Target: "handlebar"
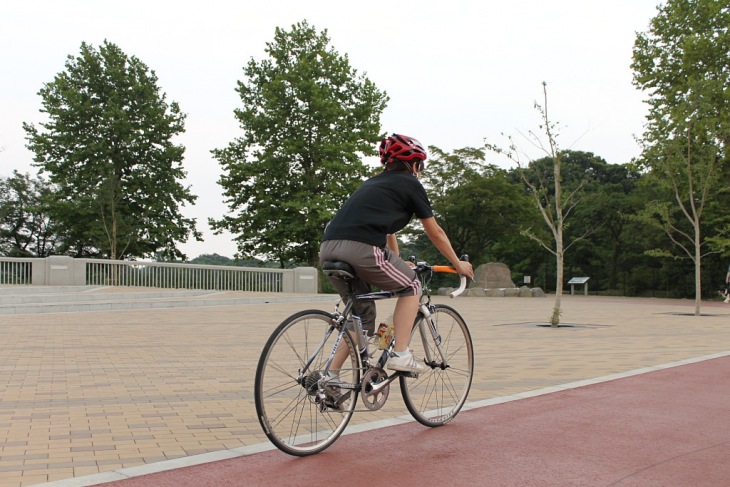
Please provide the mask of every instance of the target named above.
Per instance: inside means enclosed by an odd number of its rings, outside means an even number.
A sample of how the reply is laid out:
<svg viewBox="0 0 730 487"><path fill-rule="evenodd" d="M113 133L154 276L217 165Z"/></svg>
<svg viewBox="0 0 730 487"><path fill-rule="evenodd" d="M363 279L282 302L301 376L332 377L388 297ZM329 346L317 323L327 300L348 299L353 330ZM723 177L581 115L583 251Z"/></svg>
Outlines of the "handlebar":
<svg viewBox="0 0 730 487"><path fill-rule="evenodd" d="M466 287L467 278L463 275L460 275L460 285L458 289L448 294L450 298L454 298L459 295L463 293Z"/></svg>
<svg viewBox="0 0 730 487"><path fill-rule="evenodd" d="M448 273L457 274L457 270L450 266L440 265L436 265L432 266L423 261L417 262L414 256L411 256L409 260L415 264L417 272L423 272L429 270L436 273ZM460 279L460 283L459 288L448 294L450 298L455 298L465 291L467 283L467 277L464 275L459 275ZM459 259L463 261L468 261L468 255L465 254Z"/></svg>

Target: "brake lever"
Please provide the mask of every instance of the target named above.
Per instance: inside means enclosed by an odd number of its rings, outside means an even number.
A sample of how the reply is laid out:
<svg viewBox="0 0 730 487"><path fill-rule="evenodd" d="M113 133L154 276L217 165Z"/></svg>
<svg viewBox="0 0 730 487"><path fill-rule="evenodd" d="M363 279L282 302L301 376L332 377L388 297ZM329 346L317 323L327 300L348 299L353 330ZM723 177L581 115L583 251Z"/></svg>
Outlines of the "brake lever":
<svg viewBox="0 0 730 487"><path fill-rule="evenodd" d="M460 258L461 261L464 261L469 262L469 255L467 254L463 254ZM473 276L470 278L472 282L476 283L475 276Z"/></svg>

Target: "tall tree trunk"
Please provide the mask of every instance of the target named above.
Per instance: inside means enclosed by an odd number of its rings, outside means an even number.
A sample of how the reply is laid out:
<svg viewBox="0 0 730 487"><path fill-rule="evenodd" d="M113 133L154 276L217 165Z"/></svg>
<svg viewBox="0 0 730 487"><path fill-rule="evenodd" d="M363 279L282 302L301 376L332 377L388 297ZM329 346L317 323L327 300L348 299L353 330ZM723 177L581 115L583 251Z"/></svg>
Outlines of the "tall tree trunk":
<svg viewBox="0 0 730 487"><path fill-rule="evenodd" d="M112 216L112 229L111 254L111 260L117 260L117 242L116 219ZM118 278L118 268L115 263L112 267L113 276L112 274L112 284L117 286Z"/></svg>

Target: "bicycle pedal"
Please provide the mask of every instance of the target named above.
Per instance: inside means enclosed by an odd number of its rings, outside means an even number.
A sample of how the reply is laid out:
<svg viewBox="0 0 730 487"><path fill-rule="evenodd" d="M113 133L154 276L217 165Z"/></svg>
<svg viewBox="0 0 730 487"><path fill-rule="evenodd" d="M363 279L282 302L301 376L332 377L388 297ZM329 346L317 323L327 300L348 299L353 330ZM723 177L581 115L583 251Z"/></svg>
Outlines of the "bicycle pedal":
<svg viewBox="0 0 730 487"><path fill-rule="evenodd" d="M348 391L348 392L344 394L335 401L337 405L338 406L339 406L350 398L352 394L352 391Z"/></svg>
<svg viewBox="0 0 730 487"><path fill-rule="evenodd" d="M338 397L327 394L324 400L324 405L329 408L335 411L343 412L342 404L348 400L351 397L352 391L348 391L348 392Z"/></svg>
<svg viewBox="0 0 730 487"><path fill-rule="evenodd" d="M412 372L400 371L396 373L396 375L401 376L408 378L418 379L419 375L417 372Z"/></svg>

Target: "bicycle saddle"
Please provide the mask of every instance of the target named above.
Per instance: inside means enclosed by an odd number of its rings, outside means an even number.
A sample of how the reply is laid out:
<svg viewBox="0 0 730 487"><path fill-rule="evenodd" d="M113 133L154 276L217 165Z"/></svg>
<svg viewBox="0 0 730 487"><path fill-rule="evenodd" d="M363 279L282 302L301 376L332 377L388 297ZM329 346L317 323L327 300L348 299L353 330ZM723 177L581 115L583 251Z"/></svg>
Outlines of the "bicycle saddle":
<svg viewBox="0 0 730 487"><path fill-rule="evenodd" d="M341 261L325 261L322 265L322 270L325 275L331 277L346 278L353 279L355 276L355 272L351 265L345 262Z"/></svg>

